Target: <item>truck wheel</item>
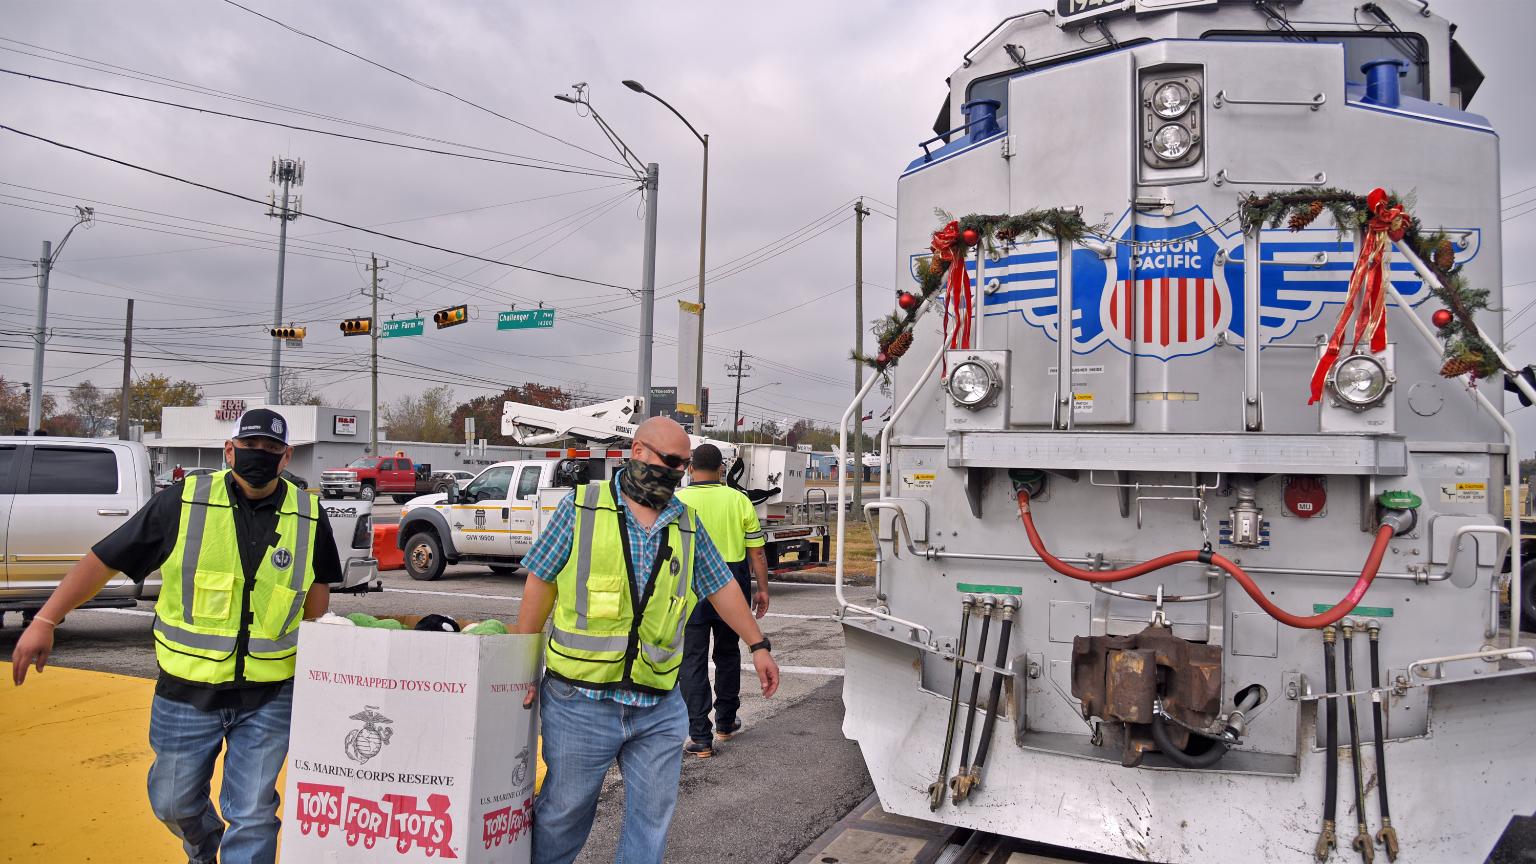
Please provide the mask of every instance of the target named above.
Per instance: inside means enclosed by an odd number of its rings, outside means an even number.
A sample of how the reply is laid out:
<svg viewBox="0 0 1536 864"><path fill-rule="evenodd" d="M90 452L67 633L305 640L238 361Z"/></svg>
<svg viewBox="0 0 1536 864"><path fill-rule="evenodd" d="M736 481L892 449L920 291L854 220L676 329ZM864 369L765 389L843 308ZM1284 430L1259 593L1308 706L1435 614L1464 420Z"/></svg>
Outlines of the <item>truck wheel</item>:
<svg viewBox="0 0 1536 864"><path fill-rule="evenodd" d="M369 485L363 485L358 494L359 500L372 501L375 497L375 491L373 486Z"/></svg>
<svg viewBox="0 0 1536 864"><path fill-rule="evenodd" d="M409 495L401 495L397 494L391 496L393 501L397 504L404 504L409 502L415 496Z"/></svg>
<svg viewBox="0 0 1536 864"><path fill-rule="evenodd" d="M438 579L442 574L446 565L442 552L441 544L434 532L422 531L411 536L404 547L403 554L405 568L413 580L432 581Z"/></svg>
<svg viewBox="0 0 1536 864"><path fill-rule="evenodd" d="M508 576L515 574L517 567L514 565L488 565L489 568L495 575Z"/></svg>

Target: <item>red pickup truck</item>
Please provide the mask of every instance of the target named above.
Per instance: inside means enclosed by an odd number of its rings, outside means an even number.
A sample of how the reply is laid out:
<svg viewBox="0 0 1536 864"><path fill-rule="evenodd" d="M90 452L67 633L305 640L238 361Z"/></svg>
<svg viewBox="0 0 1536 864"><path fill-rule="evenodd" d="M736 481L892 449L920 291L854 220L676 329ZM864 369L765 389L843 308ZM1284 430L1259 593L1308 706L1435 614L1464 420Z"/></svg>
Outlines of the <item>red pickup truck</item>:
<svg viewBox="0 0 1536 864"><path fill-rule="evenodd" d="M354 461L344 468L322 471L320 486L323 498L357 497L366 500L372 500L378 495L391 495L397 503L404 503L417 496L443 491L450 481L432 475L431 465L414 463L401 451L392 456L364 456Z"/></svg>

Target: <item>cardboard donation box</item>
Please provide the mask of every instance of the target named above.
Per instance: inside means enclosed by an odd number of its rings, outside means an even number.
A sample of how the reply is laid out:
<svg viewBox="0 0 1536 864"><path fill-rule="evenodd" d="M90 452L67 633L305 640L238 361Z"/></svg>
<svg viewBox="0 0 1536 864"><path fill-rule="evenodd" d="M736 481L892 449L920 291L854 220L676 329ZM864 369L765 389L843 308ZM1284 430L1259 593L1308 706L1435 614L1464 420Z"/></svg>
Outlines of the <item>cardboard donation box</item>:
<svg viewBox="0 0 1536 864"><path fill-rule="evenodd" d="M455 860L472 864L522 864L529 860L536 763L536 712L521 705L540 673L541 635L488 635L390 630L307 622L301 628L284 799L282 859L286 864Z"/></svg>

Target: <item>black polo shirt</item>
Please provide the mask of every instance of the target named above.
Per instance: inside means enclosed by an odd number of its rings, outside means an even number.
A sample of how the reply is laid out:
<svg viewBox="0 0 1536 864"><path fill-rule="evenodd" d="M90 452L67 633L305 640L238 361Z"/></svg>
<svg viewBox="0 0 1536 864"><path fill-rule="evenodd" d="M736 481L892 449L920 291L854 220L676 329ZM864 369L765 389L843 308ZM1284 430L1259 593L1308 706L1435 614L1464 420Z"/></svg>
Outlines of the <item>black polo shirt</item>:
<svg viewBox="0 0 1536 864"><path fill-rule="evenodd" d="M166 561L175 547L179 532L184 482L178 482L155 494L142 510L92 548L105 565L140 583ZM276 492L263 499L249 500L230 474L225 476L235 517L235 526L245 583L246 630L250 619L249 598L256 571L280 537L276 533L279 509L287 493L287 484L280 482ZM178 678L161 670L155 694L208 711L224 709L253 710L277 695L286 682L249 682L244 680L241 666L233 682L213 685ZM316 540L313 552L314 583L331 584L343 583L343 573L329 521L321 509L317 514Z"/></svg>

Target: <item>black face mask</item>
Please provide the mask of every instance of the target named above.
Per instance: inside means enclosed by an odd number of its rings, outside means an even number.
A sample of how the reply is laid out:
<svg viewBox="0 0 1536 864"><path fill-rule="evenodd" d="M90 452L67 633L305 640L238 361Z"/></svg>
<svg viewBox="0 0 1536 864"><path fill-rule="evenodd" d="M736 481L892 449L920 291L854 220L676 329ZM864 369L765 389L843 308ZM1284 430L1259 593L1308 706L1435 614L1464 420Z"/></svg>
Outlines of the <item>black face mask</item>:
<svg viewBox="0 0 1536 864"><path fill-rule="evenodd" d="M639 503L656 510L661 510L670 502L683 476L683 471L649 463L631 457L619 477L619 485L622 492Z"/></svg>
<svg viewBox="0 0 1536 864"><path fill-rule="evenodd" d="M234 451L234 473L253 487L260 489L278 477L280 464L284 454L252 448L248 449L236 447Z"/></svg>

